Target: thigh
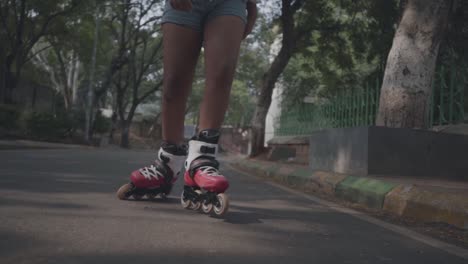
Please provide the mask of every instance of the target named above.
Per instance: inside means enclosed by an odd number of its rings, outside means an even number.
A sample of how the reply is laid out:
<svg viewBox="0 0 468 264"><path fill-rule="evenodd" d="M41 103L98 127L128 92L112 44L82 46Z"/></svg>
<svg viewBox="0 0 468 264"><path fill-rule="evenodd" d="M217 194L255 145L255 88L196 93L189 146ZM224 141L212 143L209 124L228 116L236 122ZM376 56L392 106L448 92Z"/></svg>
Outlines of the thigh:
<svg viewBox="0 0 468 264"><path fill-rule="evenodd" d="M190 28L170 23L166 23L162 26L163 30L163 60L164 68L165 86L170 85L175 85L180 82L184 85L192 81L194 71L200 52L202 40L201 32Z"/></svg>
<svg viewBox="0 0 468 264"><path fill-rule="evenodd" d="M237 16L228 15L224 16L217 16L207 22L204 29L205 66L206 65L207 82L214 78L217 78L220 74L225 75L233 75L239 54L240 46L244 34L245 22ZM231 76L223 76L227 78Z"/></svg>

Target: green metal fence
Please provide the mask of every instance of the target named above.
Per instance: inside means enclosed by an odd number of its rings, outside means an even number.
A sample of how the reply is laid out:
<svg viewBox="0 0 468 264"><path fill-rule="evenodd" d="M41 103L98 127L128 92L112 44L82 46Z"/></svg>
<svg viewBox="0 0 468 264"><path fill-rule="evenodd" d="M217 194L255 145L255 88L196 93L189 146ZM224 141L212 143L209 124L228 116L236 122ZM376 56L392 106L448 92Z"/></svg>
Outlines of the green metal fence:
<svg viewBox="0 0 468 264"><path fill-rule="evenodd" d="M452 64L449 69L443 66L437 71L433 86L433 91L431 99L431 106L429 116L429 122L434 126L439 126L460 123L465 120L465 90L467 87L467 80L466 76L467 72L466 66L459 69L456 68L455 64Z"/></svg>
<svg viewBox="0 0 468 264"><path fill-rule="evenodd" d="M367 84L364 88L341 92L334 97L329 99L325 99L312 103L304 103L292 108L284 109L276 121L275 136L283 136L306 135L318 130L329 128L338 128L364 126L374 125L379 105L380 91L381 84L378 80L371 84ZM466 68L460 70L453 67L449 69L442 67L437 71L436 77L434 81L430 112L428 116L430 122L433 126L460 123L464 121L465 106L464 101L465 96L464 92L467 87Z"/></svg>

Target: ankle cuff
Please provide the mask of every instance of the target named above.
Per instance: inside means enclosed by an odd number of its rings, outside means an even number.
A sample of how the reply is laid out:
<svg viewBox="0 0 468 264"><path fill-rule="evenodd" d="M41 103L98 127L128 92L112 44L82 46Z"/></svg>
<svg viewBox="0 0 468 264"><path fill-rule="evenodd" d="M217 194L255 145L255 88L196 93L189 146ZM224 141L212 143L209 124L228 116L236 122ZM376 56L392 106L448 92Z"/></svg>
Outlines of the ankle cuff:
<svg viewBox="0 0 468 264"><path fill-rule="evenodd" d="M212 144L201 141L196 140L193 140L189 141L189 151L187 160L185 164L185 169L188 170L190 166L191 163L196 159L200 157L207 157L213 159L215 159L217 155L218 151L218 144Z"/></svg>
<svg viewBox="0 0 468 264"><path fill-rule="evenodd" d="M186 159L186 155L176 155L172 154L167 151L166 151L161 147L158 153L158 159L166 165L172 171L174 176L178 176L181 172L184 161Z"/></svg>

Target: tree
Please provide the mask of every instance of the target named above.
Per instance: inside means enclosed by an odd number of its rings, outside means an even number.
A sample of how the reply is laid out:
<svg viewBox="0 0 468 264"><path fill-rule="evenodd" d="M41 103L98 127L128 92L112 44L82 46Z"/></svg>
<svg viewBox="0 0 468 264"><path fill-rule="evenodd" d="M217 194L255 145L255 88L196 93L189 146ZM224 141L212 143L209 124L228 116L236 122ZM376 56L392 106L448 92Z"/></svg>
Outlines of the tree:
<svg viewBox="0 0 468 264"><path fill-rule="evenodd" d="M45 1L17 0L5 0L0 2L0 35L3 42L1 46L2 61L0 67L0 98L3 103L9 104L14 102L13 93L21 77L23 66L35 55L30 52L35 45L42 37L51 33L50 29L53 28L53 24L64 18L65 15L69 14L75 10L82 1L67 1L63 0Z"/></svg>
<svg viewBox="0 0 468 264"><path fill-rule="evenodd" d="M362 89L365 83L375 82L376 78L381 78L393 37L395 25L399 17L398 1L378 0L366 0L353 3L346 1L335 2L330 0L327 4L340 15L335 16L340 26L340 30L328 31L314 31L310 42L302 49L293 56L283 74L282 82L283 88L282 103L287 109L303 102L304 97L309 96L330 98L343 90Z"/></svg>
<svg viewBox="0 0 468 264"><path fill-rule="evenodd" d="M279 77L287 65L290 59L297 50L297 43L299 39L303 37L306 32L298 29L294 16L299 9L301 8L305 1L282 0L281 14L279 19L282 29L282 35L281 48L267 71L262 78L257 98L257 102L255 112L251 123L252 127L252 150L251 155L255 156L261 153L264 149L265 127L266 118L272 99L272 92Z"/></svg>
<svg viewBox="0 0 468 264"><path fill-rule="evenodd" d="M125 0L125 6L121 15L117 17L117 23L121 26L120 43L124 46L127 53L127 63L117 70L117 76L112 80L115 87L116 106L121 128L121 147L128 148L130 144L129 137L130 127L138 105L151 95L161 88L162 84L161 63L161 56L162 38L157 34L159 27L153 23L160 18L153 16L148 18L148 13L160 2L156 0L148 1L144 4L134 4L129 0Z"/></svg>
<svg viewBox="0 0 468 264"><path fill-rule="evenodd" d="M33 62L43 69L49 76L50 82L54 90L62 95L64 103L65 110L70 110L73 105L77 105L78 89L83 78L83 64L78 54L75 50L65 46L60 45L57 41L51 41L51 43L43 43L46 45L50 45L51 48L42 52L35 51L41 49L41 45L37 45L32 50L38 54L33 57Z"/></svg>
<svg viewBox="0 0 468 264"><path fill-rule="evenodd" d="M432 84L441 42L448 24L450 11L453 7L455 1L437 0L407 0L404 9L403 14L394 38L392 48L388 56L380 98L380 105L376 122L379 126L415 128L425 128L429 126L427 117L432 89Z"/></svg>
<svg viewBox="0 0 468 264"><path fill-rule="evenodd" d="M334 10L330 2L346 2L353 3L356 1L334 1L316 0L312 1L290 0L282 0L281 14L277 20L281 30L281 34L279 51L274 57L270 66L263 76L261 82L257 98L257 103L255 113L252 122L252 150L251 155L255 156L261 153L264 149L265 127L265 121L272 99L272 93L276 83L293 56L300 51L309 46L313 38L313 32L326 32L330 33L338 31L341 26L340 22L336 15L338 10Z"/></svg>

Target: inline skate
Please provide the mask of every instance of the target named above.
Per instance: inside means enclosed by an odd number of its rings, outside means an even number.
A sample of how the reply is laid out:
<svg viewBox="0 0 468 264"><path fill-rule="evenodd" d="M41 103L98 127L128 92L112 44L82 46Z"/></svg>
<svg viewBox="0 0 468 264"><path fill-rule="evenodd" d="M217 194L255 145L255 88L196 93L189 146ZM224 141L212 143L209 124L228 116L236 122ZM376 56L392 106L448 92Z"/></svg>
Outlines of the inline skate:
<svg viewBox="0 0 468 264"><path fill-rule="evenodd" d="M228 189L229 183L227 179L219 173L219 162L215 159L218 151L219 132L216 130L204 130L196 137L189 141L189 152L187 161L185 163L186 170L184 176L184 189L181 196L181 203L183 208L193 210L200 210L205 213L220 217L224 216L227 212L229 208L229 198L224 192Z"/></svg>
<svg viewBox="0 0 468 264"><path fill-rule="evenodd" d="M163 143L158 153L158 157L152 165L142 168L131 173L130 182L121 186L117 192L118 199L125 200L132 198L136 200L141 200L145 197L151 200L159 196L164 199L170 194L173 185L177 179L181 171L184 161L186 158L186 148L175 145L176 144Z"/></svg>

